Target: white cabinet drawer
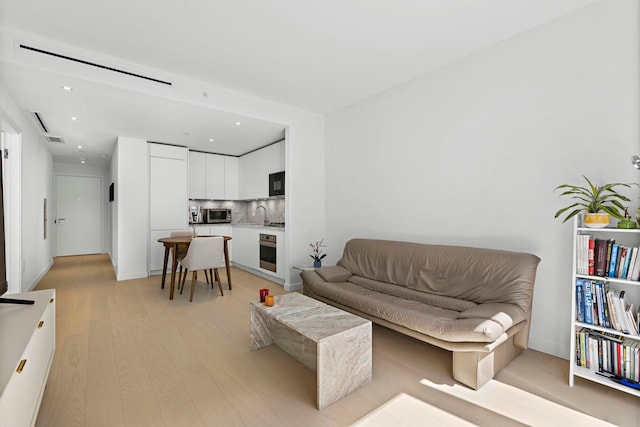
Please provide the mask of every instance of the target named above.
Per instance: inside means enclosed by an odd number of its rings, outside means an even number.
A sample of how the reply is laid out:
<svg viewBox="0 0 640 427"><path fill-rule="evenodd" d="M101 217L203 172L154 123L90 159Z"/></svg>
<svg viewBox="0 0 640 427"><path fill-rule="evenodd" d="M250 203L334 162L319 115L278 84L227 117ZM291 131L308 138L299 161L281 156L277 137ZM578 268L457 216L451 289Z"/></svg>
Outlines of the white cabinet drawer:
<svg viewBox="0 0 640 427"><path fill-rule="evenodd" d="M0 426L31 426L35 423L49 372L55 348L55 291L42 291L20 294L20 298L25 299L33 298L32 294L46 292L35 297L36 304L29 306L14 307L14 311L25 310L39 311L40 317L33 317L31 324L33 328L32 333L20 357L16 359L12 367L13 371L0 397Z"/></svg>

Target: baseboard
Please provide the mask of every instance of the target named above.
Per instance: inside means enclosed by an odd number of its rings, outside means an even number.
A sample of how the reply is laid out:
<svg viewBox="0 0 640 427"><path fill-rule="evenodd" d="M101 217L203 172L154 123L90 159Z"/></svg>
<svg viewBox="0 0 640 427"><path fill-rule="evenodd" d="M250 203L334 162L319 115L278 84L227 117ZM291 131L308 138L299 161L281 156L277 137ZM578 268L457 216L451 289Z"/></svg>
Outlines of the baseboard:
<svg viewBox="0 0 640 427"><path fill-rule="evenodd" d="M22 292L27 292L32 291L39 282L50 269L53 265L53 259L50 259L50 261L41 272L34 280L26 289L22 289Z"/></svg>
<svg viewBox="0 0 640 427"><path fill-rule="evenodd" d="M567 356L570 352L569 347L561 346L548 341L537 339L530 336L528 343L528 348L547 354L558 357L563 359L568 360Z"/></svg>
<svg viewBox="0 0 640 427"><path fill-rule="evenodd" d="M284 286L284 280L264 273L260 271L254 269L237 263L233 263L233 266L242 270L250 273L270 281L278 284L282 286Z"/></svg>
<svg viewBox="0 0 640 427"><path fill-rule="evenodd" d="M120 281L138 279L147 278L149 273L145 272L140 272L140 273L118 274L117 275L117 281Z"/></svg>
<svg viewBox="0 0 640 427"><path fill-rule="evenodd" d="M290 284L285 283L284 285L284 289L289 292L297 291L302 290L302 283Z"/></svg>

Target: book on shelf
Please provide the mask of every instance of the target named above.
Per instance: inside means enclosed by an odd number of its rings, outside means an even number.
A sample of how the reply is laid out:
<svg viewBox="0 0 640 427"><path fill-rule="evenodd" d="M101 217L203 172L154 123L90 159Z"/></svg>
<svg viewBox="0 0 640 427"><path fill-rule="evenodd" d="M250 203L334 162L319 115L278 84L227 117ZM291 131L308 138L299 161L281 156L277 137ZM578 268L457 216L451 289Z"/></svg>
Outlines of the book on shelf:
<svg viewBox="0 0 640 427"><path fill-rule="evenodd" d="M611 246L611 251L609 256L609 260L608 277L615 277L616 271L616 267L618 263L618 259L619 245L614 243Z"/></svg>
<svg viewBox="0 0 640 427"><path fill-rule="evenodd" d="M608 327L608 321L605 315L605 308L606 304L605 300L604 285L602 282L595 282L595 286L597 298L597 304L596 304L598 315L598 321L599 319L598 325L604 327Z"/></svg>
<svg viewBox="0 0 640 427"><path fill-rule="evenodd" d="M630 280L634 281L638 281L640 278L640 248L634 248L637 249L636 258L635 264L633 266L633 270L630 277Z"/></svg>
<svg viewBox="0 0 640 427"><path fill-rule="evenodd" d="M620 274L616 277L622 278L622 279L626 278L629 266L631 260L631 256L632 252L631 248L625 248L625 252L624 261L622 264L622 268Z"/></svg>
<svg viewBox="0 0 640 427"><path fill-rule="evenodd" d="M636 264L638 252L638 248L637 247L633 247L632 249L631 247L631 252L629 266L627 271L626 280L632 280L633 274L632 274Z"/></svg>
<svg viewBox="0 0 640 427"><path fill-rule="evenodd" d="M576 365L590 370L596 372L605 372L634 381L639 381L640 373L640 340L617 336L613 336L597 331L586 328L580 328L575 331L576 347L575 361Z"/></svg>
<svg viewBox="0 0 640 427"><path fill-rule="evenodd" d="M576 279L575 283L576 309L575 311L576 321L587 324L612 329L629 335L640 336L640 314L633 303L632 305L625 299L625 290L619 291L609 289L609 284L605 281L600 281L585 279Z"/></svg>
<svg viewBox="0 0 640 427"><path fill-rule="evenodd" d="M607 239L607 248L605 264L605 272L603 275L604 277L608 276L611 262L611 258L613 246L615 244L615 240L611 239Z"/></svg>
<svg viewBox="0 0 640 427"><path fill-rule="evenodd" d="M588 265L587 274L593 276L594 274L594 268L595 264L594 251L595 242L591 236L587 236L588 238L588 256L587 254Z"/></svg>
<svg viewBox="0 0 640 427"><path fill-rule="evenodd" d="M599 238L586 240L582 237L591 237L587 235L580 235L580 239L577 240L578 247L576 251L577 259L577 273L581 274L604 277L615 278L636 281L640 280L640 262L637 261L640 256L640 247L629 247L618 244L612 239L607 240ZM587 249L583 248L586 243Z"/></svg>
<svg viewBox="0 0 640 427"><path fill-rule="evenodd" d="M585 322L584 311L584 283L583 285L584 280L580 279L576 279L576 319L580 322Z"/></svg>
<svg viewBox="0 0 640 427"><path fill-rule="evenodd" d="M605 274L606 267L605 267L607 251L607 241L603 239L596 238L594 242L594 272L596 276L604 276Z"/></svg>
<svg viewBox="0 0 640 427"><path fill-rule="evenodd" d="M589 280L583 280L584 290L584 322L588 324L593 324L593 311L592 288L592 282Z"/></svg>
<svg viewBox="0 0 640 427"><path fill-rule="evenodd" d="M627 248L623 246L620 246L619 249L618 258L616 266L616 269L613 277L617 278L621 277L624 266L624 262L627 256Z"/></svg>
<svg viewBox="0 0 640 427"><path fill-rule="evenodd" d="M591 239L591 235L581 234L577 234L576 237L576 273L585 275L589 274L589 242Z"/></svg>

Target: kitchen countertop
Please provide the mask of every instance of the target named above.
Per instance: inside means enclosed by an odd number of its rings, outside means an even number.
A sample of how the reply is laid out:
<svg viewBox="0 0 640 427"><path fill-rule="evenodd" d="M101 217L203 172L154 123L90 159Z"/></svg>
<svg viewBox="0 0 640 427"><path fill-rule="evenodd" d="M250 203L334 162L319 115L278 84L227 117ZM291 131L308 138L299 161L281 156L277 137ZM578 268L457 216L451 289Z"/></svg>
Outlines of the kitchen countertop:
<svg viewBox="0 0 640 427"><path fill-rule="evenodd" d="M262 223L231 223L231 225L236 226L240 226L249 227L254 228L252 227L266 228L278 230L284 230L285 228L284 226L276 225L266 225Z"/></svg>
<svg viewBox="0 0 640 427"><path fill-rule="evenodd" d="M196 227L221 225L224 226L237 226L255 228L259 227L260 228L267 228L277 230L285 230L285 227L280 225L272 225L260 223L233 222L231 223L218 223L204 224L200 223L194 224L189 224L190 227L195 225Z"/></svg>

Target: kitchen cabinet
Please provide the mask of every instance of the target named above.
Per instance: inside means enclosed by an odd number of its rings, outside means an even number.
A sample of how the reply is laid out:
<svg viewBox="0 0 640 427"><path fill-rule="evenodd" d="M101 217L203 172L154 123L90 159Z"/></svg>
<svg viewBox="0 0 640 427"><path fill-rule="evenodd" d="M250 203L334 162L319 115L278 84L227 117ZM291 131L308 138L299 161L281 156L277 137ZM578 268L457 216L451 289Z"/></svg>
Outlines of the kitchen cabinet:
<svg viewBox="0 0 640 427"><path fill-rule="evenodd" d="M226 200L225 191L225 162L224 158L225 156L207 153L205 158L206 162L206 170L205 177L206 187L205 192L206 194L205 199L216 200Z"/></svg>
<svg viewBox="0 0 640 427"><path fill-rule="evenodd" d="M185 160L160 157L150 157L150 206L150 230L186 229L188 221L188 175L185 148Z"/></svg>
<svg viewBox="0 0 640 427"><path fill-rule="evenodd" d="M277 172L284 170L284 140L241 157L239 163L239 199L254 199L267 198L269 193L269 186L268 177L270 173Z"/></svg>
<svg viewBox="0 0 640 427"><path fill-rule="evenodd" d="M225 165L225 187L224 191L225 195L225 200L237 200L239 197L239 157L226 156L224 157Z"/></svg>
<svg viewBox="0 0 640 427"><path fill-rule="evenodd" d="M189 175L189 199L206 199L206 183L205 179L206 169L206 154L199 152L189 151L189 161L188 165Z"/></svg>
<svg viewBox="0 0 640 427"><path fill-rule="evenodd" d="M285 267L286 263L285 256L285 251L284 230L271 227L264 227L257 225L245 225L235 224L232 228L232 240L234 244L233 260L235 265L239 264L242 266L256 270L267 275L284 279ZM276 235L277 246L276 249L276 273L260 268L259 235L262 233Z"/></svg>
<svg viewBox="0 0 640 427"><path fill-rule="evenodd" d="M0 346L2 353L0 360L0 426L33 426L36 421L55 350L55 289L49 289L4 296L10 298L35 300L34 305L25 305L3 304L0 308Z"/></svg>
<svg viewBox="0 0 640 427"><path fill-rule="evenodd" d="M238 185L239 161L237 157L219 155L215 154L189 151L189 189L188 193L190 199L211 200L234 200L238 199Z"/></svg>
<svg viewBox="0 0 640 427"><path fill-rule="evenodd" d="M149 274L161 274L164 256L164 247L157 242L158 238L170 236L171 231L188 229L188 188L189 184L188 161L188 150L184 147L167 146L160 144L149 144L150 163L149 172L149 227L148 264ZM166 157L159 157L155 155L161 155Z"/></svg>
<svg viewBox="0 0 640 427"><path fill-rule="evenodd" d="M242 265L250 268L257 269L259 264L259 259L258 232L254 229L243 227L234 226L232 232L232 241L234 241L234 264L242 264Z"/></svg>

